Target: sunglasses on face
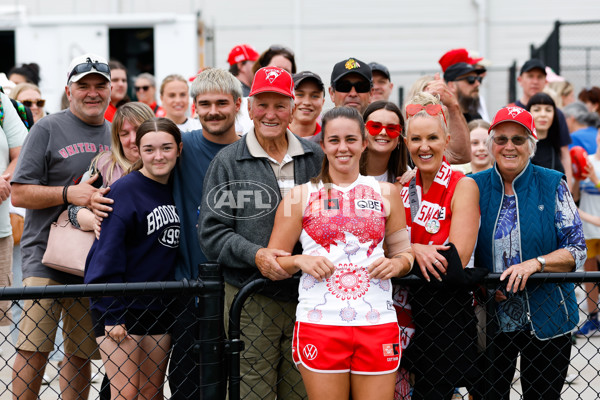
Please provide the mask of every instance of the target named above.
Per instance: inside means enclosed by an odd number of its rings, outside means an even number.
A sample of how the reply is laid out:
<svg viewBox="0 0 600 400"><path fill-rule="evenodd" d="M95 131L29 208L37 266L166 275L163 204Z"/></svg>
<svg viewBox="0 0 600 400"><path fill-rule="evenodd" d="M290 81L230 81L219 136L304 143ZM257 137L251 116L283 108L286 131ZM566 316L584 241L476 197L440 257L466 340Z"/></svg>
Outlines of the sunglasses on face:
<svg viewBox="0 0 600 400"><path fill-rule="evenodd" d="M41 99L37 100L24 100L20 102L27 107L31 108L31 106L35 104L38 108L40 108L44 107L45 103L45 101L44 99Z"/></svg>
<svg viewBox="0 0 600 400"><path fill-rule="evenodd" d="M439 114L441 114L444 120L444 122L447 126L447 122L444 114L442 110L442 105L438 104L429 104L425 106L418 104L410 104L406 106L406 111L407 117L412 117L418 113L424 110L428 114L432 116L436 116Z"/></svg>
<svg viewBox="0 0 600 400"><path fill-rule="evenodd" d="M373 136L377 136L385 128L387 135L391 138L395 138L399 137L402 131L402 127L398 124L394 124L384 125L380 122L372 121L368 121L365 125L368 133Z"/></svg>
<svg viewBox="0 0 600 400"><path fill-rule="evenodd" d="M483 77L479 76L474 76L470 75L472 76L468 76L461 78L456 79L456 81L465 80L470 84L472 85L473 84L477 81L477 82L482 83Z"/></svg>
<svg viewBox="0 0 600 400"><path fill-rule="evenodd" d="M136 92L141 91L148 91L150 87L149 85L144 85L146 86L135 86L135 90Z"/></svg>
<svg viewBox="0 0 600 400"><path fill-rule="evenodd" d="M516 146L520 146L526 143L527 139L527 137L521 136L514 136L510 138L509 138L505 136L494 136L493 141L498 145L505 145L507 144L509 140Z"/></svg>
<svg viewBox="0 0 600 400"><path fill-rule="evenodd" d="M87 58L87 61L88 62L76 65L70 73L68 77L68 81L75 75L77 75L81 73L88 72L92 70L92 68L99 72L109 74L110 76L110 68L108 64L96 62L92 62L90 58Z"/></svg>
<svg viewBox="0 0 600 400"><path fill-rule="evenodd" d="M348 93L354 88L357 93L368 93L371 89L371 83L363 80L355 82L351 82L347 80L342 80L335 83L335 90L339 92Z"/></svg>

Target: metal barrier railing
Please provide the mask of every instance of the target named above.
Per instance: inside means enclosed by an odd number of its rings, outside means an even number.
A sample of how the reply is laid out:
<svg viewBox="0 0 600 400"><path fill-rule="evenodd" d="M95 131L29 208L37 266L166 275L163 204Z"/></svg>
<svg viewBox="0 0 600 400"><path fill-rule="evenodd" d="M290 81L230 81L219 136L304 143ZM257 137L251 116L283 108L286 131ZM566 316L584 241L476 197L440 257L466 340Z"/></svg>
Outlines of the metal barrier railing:
<svg viewBox="0 0 600 400"><path fill-rule="evenodd" d="M240 373L240 356L249 344L244 341L244 327L240 327L240 315L247 299L266 285L273 284L266 279L256 280L241 288L232 304L224 304L224 285L219 266L214 264L204 264L201 269L200 277L194 281L119 284L75 285L15 288L0 288L0 300L12 300L16 304L22 299L99 297L108 296L148 296L173 298L180 297L196 299L199 312L196 319L199 327L195 344L189 350L195 357L201 374L195 379L198 386L199 399L224 399L228 390L229 400L240 399L240 384L245 379ZM562 390L562 398L600 398L600 360L600 340L595 337L577 338L572 350L570 369L578 375L573 382L564 386ZM530 283L565 283L600 282L600 272L576 272L572 273L551 273L535 274L529 278ZM484 383L479 390L486 399L485 393L494 384L485 365L494 362L493 355L488 352L480 354L482 365L480 381ZM495 305L488 296L485 336L488 344L494 339L495 331L494 321ZM413 276L393 280L394 284L407 287L414 291L423 287L424 282ZM489 274L481 283L481 287L489 290L498 288L500 274ZM521 398L523 391L517 379L511 386L512 397ZM229 308L228 329L228 338L225 337L223 314L224 306ZM11 382L6 382L6 389L0 394L0 398L8 397L11 393ZM8 361L12 355L4 353L0 358L5 358L5 364L1 368L12 369ZM465 396L468 389L473 394L478 392L467 387L459 392ZM99 394L96 388L90 393L90 398L96 398ZM580 307L581 325L586 314ZM10 332L4 338L5 343L10 341ZM586 294L580 288L576 290L580 296ZM177 393L171 390L171 398L177 398ZM177 363L176 359L171 358L170 363ZM585 301L579 297L580 306Z"/></svg>

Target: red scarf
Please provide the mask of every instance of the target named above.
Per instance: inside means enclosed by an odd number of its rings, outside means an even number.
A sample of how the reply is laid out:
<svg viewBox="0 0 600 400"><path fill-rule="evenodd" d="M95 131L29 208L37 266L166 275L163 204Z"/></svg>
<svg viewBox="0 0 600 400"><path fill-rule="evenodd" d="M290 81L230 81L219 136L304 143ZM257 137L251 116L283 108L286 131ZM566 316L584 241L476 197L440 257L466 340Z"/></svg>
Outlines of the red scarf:
<svg viewBox="0 0 600 400"><path fill-rule="evenodd" d="M416 176L416 190L419 202L419 207L413 222L410 207L409 182L402 188L401 193L405 208L407 225L410 229L411 243L428 244L434 244L438 245L445 244L448 240L450 229L452 212L451 211L451 203L456 185L464 176L461 172L453 171L444 156L442 164L435 177L427 193L423 195L423 190L421 174L418 172Z"/></svg>

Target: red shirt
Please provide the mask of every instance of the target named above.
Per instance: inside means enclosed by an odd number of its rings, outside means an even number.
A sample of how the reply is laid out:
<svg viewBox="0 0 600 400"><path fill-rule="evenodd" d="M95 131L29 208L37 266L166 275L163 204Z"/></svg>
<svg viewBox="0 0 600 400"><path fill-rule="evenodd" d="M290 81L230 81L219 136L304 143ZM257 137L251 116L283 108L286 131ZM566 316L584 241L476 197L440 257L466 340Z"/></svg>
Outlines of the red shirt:
<svg viewBox="0 0 600 400"><path fill-rule="evenodd" d="M107 121L112 122L114 118L114 115L117 109L112 103L109 103L107 110L105 112L104 117Z"/></svg>

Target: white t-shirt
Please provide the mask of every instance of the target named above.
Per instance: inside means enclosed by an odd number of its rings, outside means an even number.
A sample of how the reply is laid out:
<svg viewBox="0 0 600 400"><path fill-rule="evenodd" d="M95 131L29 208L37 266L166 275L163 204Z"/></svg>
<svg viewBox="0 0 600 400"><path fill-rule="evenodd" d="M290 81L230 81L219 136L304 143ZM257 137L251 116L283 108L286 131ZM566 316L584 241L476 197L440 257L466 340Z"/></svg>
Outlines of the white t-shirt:
<svg viewBox="0 0 600 400"><path fill-rule="evenodd" d="M0 126L0 174L3 174L10 162L9 149L22 146L23 142L28 131L11 102L9 97L5 93L0 93L4 117L2 124ZM3 201L0 205L0 238L6 237L12 234L12 229L9 216L10 202L10 198Z"/></svg>
<svg viewBox="0 0 600 400"><path fill-rule="evenodd" d="M194 118L187 118L185 122L183 124L179 124L177 125L179 128L181 132L187 132L195 130L202 129L202 127L198 119Z"/></svg>
<svg viewBox="0 0 600 400"><path fill-rule="evenodd" d="M236 115L235 126L236 132L241 135L245 135L250 129L254 127L253 122L249 117L248 106L248 97L243 97L241 103L240 112Z"/></svg>
<svg viewBox="0 0 600 400"><path fill-rule="evenodd" d="M580 203L579 208L583 211L595 216L600 216L600 190L594 186L592 182L588 179L580 182ZM593 239L600 239L600 227L582 220L584 236L586 240ZM595 155L589 155L588 160L593 166L595 171L600 171L600 160L596 160Z"/></svg>

